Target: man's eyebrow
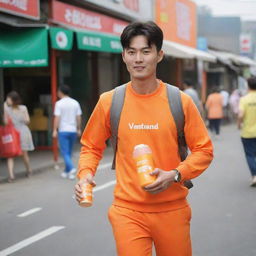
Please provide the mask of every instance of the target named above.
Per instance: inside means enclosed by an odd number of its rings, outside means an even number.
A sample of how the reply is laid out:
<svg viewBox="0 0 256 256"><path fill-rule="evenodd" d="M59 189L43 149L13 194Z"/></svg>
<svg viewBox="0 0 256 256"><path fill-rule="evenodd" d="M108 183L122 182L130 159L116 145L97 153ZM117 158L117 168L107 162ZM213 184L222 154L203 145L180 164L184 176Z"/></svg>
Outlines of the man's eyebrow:
<svg viewBox="0 0 256 256"><path fill-rule="evenodd" d="M147 46L140 49L141 50L151 49L153 47ZM130 47L128 47L127 50L136 50L136 48Z"/></svg>

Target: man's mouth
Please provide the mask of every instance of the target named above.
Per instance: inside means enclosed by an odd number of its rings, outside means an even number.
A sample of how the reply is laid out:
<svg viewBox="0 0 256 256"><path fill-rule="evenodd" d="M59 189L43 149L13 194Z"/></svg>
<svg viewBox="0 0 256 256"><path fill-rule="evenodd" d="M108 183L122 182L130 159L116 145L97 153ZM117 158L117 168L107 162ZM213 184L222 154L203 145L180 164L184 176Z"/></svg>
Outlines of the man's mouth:
<svg viewBox="0 0 256 256"><path fill-rule="evenodd" d="M144 70L145 67L143 66L134 66L134 68L136 71L140 71Z"/></svg>

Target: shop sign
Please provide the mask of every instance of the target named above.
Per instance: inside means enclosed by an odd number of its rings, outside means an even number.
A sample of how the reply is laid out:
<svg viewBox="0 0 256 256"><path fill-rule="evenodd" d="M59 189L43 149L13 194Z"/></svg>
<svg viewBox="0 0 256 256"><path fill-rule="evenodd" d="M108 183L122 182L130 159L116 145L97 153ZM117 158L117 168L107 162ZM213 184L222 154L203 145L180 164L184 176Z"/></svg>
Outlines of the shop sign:
<svg viewBox="0 0 256 256"><path fill-rule="evenodd" d="M110 10L108 11L113 12L129 17L129 20L154 20L154 2L159 1L157 0L79 0L87 3L89 3L88 2L93 4L94 6L98 6L103 9Z"/></svg>
<svg viewBox="0 0 256 256"><path fill-rule="evenodd" d="M102 34L92 33L77 32L77 35L78 49L92 51L110 52L114 53L118 53L122 52L122 48L119 37L106 35Z"/></svg>
<svg viewBox="0 0 256 256"><path fill-rule="evenodd" d="M119 4L123 4L127 9L137 12L139 12L139 0L114 0L112 1Z"/></svg>
<svg viewBox="0 0 256 256"><path fill-rule="evenodd" d="M77 7L64 3L55 0L52 3L52 18L55 23L69 26L75 28L112 34L119 35L121 34L125 26L129 25L127 22L106 16L95 12L89 11L85 9Z"/></svg>
<svg viewBox="0 0 256 256"><path fill-rule="evenodd" d="M51 27L50 30L50 34L51 44L52 48L60 50L71 50L73 45L73 31L61 28L53 27Z"/></svg>
<svg viewBox="0 0 256 256"><path fill-rule="evenodd" d="M244 54L245 53L251 53L252 47L252 42L251 35L249 34L241 34L240 37L240 52Z"/></svg>
<svg viewBox="0 0 256 256"><path fill-rule="evenodd" d="M11 67L35 67L48 66L48 42L47 38L48 34L46 29L32 28L31 29L15 30L6 30L4 29L0 30L0 68Z"/></svg>
<svg viewBox="0 0 256 256"><path fill-rule="evenodd" d="M12 14L17 16L21 16L26 18L33 19L37 20L40 19L40 10L39 5L40 7L39 0L0 0L0 11Z"/></svg>
<svg viewBox="0 0 256 256"><path fill-rule="evenodd" d="M123 2L126 7L127 8L133 11L138 12L139 12L139 0L123 0Z"/></svg>
<svg viewBox="0 0 256 256"><path fill-rule="evenodd" d="M195 3L189 0L155 0L156 16L156 23L163 29L164 35L165 40L167 40L181 44L191 47L196 48L197 44L196 31L196 7Z"/></svg>

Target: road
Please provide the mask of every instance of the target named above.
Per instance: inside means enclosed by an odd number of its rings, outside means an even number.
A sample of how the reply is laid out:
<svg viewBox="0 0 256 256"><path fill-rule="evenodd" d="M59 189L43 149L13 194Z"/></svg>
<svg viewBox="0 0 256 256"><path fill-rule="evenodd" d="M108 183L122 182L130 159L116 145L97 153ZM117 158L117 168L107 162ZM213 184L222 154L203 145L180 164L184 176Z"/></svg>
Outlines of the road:
<svg viewBox="0 0 256 256"><path fill-rule="evenodd" d="M97 189L94 194L94 205L90 208L82 208L77 205L73 197L73 189L75 181L60 179L60 171L52 169L37 173L30 179L20 178L13 184L0 184L0 256L8 255L31 256L72 256L112 256L116 255L114 242L110 225L107 218L107 212L112 200L115 176L114 172L110 170L111 156L107 155L102 161L96 177ZM222 129L221 140L214 141L215 151L215 158L211 166L207 171L194 181L195 186L191 191L189 198L193 211L191 230L194 256L256 256L256 250L255 240L256 234L256 188L249 187L249 173L242 150L239 135L234 126L227 126Z"/></svg>

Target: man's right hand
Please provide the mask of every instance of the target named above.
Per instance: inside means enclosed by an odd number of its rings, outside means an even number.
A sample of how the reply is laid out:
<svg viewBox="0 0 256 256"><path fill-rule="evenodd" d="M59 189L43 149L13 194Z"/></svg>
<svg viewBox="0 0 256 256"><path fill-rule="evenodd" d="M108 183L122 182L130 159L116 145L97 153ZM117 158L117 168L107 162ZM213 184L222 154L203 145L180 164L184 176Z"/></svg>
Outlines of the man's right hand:
<svg viewBox="0 0 256 256"><path fill-rule="evenodd" d="M93 175L89 173L88 175L87 173L87 176L79 180L75 186L75 194L77 202L80 203L80 202L83 197L82 192L82 188L81 188L83 184L87 184L88 183L92 185L93 187L97 185L96 184L94 180L93 179Z"/></svg>

